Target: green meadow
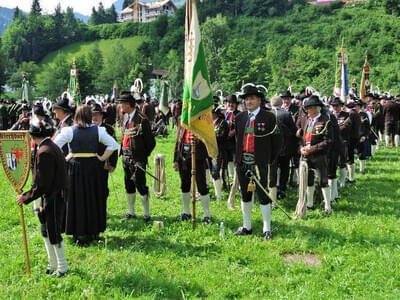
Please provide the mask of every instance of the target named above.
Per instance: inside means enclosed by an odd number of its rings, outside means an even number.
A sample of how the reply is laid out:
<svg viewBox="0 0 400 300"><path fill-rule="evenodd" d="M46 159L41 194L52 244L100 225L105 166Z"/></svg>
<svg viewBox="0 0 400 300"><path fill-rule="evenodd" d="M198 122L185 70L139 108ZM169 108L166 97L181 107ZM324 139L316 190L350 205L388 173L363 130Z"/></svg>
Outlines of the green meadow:
<svg viewBox="0 0 400 300"><path fill-rule="evenodd" d="M108 57L112 55L112 47L117 43L122 44L126 49L130 49L134 52L143 40L143 37L136 36L134 37L123 38L117 39L103 39L90 42L78 42L70 44L58 50L52 52L45 56L42 60L39 65L43 66L52 62L59 53L65 54L67 57L67 59L72 61L72 58L75 57L86 55L90 52L95 44L97 44L102 53L104 58Z"/></svg>
<svg viewBox="0 0 400 300"><path fill-rule="evenodd" d="M15 201L15 193L8 183L3 171L0 172L0 299L178 299L201 298L220 299L231 298L254 299L400 299L400 174L400 150L381 147L374 158L367 161L367 173L363 175L356 174L356 185L348 185L340 191L341 199L333 205L334 212L328 217L323 216L321 208L309 213L305 220L290 220L279 210L273 210L273 240L265 243L261 237L262 225L260 209L256 204L253 210L253 236L237 237L233 234L241 224L241 213L239 209L229 211L225 202L212 201L211 208L213 222L208 225L201 224L202 214L201 203L197 202L198 223L196 230L192 230L191 222L175 222L176 217L182 212L179 175L172 168L172 157L175 140L175 132L166 139L159 138L154 153L166 154L167 195L160 198L151 195L151 212L153 220L163 221L165 227L160 230L142 221L142 208L140 198L136 202L138 218L127 222L121 222L127 211L123 182L123 172L120 162L117 169L109 179L110 195L108 201L108 227L102 241L86 246L75 246L70 236L65 237L69 270L66 277L57 279L49 278L45 273L47 258L40 233L39 223L31 205L24 207L32 274L30 279L26 278L24 254L18 207ZM295 189L291 188L287 198L278 202L291 214L295 211L297 196ZM225 223L225 236L220 236L219 222ZM152 158L149 163L149 170L154 171ZM234 205L240 206L238 194ZM150 176L147 181L152 184Z"/></svg>

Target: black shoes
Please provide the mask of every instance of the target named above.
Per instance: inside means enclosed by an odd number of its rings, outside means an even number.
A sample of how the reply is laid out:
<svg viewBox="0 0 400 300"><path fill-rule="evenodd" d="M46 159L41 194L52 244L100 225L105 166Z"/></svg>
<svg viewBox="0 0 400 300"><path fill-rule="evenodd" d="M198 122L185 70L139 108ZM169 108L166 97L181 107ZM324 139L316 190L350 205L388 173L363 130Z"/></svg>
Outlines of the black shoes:
<svg viewBox="0 0 400 300"><path fill-rule="evenodd" d="M151 221L151 217L149 216L144 216L143 219L145 223L147 223Z"/></svg>
<svg viewBox="0 0 400 300"><path fill-rule="evenodd" d="M286 198L286 194L285 191L278 191L277 197L278 199L282 199Z"/></svg>
<svg viewBox="0 0 400 300"><path fill-rule="evenodd" d="M50 277L55 278L59 278L64 277L67 272L54 271L50 276Z"/></svg>
<svg viewBox="0 0 400 300"><path fill-rule="evenodd" d="M270 231L266 231L263 233L264 241L270 241L272 239L272 235Z"/></svg>
<svg viewBox="0 0 400 300"><path fill-rule="evenodd" d="M307 208L309 210L315 210L315 206L314 205L310 207L308 205Z"/></svg>
<svg viewBox="0 0 400 300"><path fill-rule="evenodd" d="M129 214L126 214L123 220L126 221L131 219L135 219L136 217L136 215L134 215L127 213Z"/></svg>
<svg viewBox="0 0 400 300"><path fill-rule="evenodd" d="M339 201L340 197L338 197L334 198L331 202L332 203L337 203Z"/></svg>
<svg viewBox="0 0 400 300"><path fill-rule="evenodd" d="M177 221L184 221L191 220L191 214L187 214L183 213L181 215L177 217Z"/></svg>
<svg viewBox="0 0 400 300"><path fill-rule="evenodd" d="M249 230L244 227L239 227L238 231L234 234L236 235L239 236L247 235L251 235L252 233L252 229Z"/></svg>
<svg viewBox="0 0 400 300"><path fill-rule="evenodd" d="M356 180L352 180L346 179L346 182L349 184L355 184Z"/></svg>
<svg viewBox="0 0 400 300"><path fill-rule="evenodd" d="M209 217L204 217L202 221L204 224L209 224L211 222L211 218Z"/></svg>

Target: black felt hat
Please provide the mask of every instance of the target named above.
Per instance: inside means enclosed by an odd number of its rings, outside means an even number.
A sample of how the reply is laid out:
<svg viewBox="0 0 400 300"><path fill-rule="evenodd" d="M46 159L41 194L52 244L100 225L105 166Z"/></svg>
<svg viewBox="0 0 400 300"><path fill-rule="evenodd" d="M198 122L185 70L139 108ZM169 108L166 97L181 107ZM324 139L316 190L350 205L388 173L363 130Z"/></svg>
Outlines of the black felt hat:
<svg viewBox="0 0 400 300"><path fill-rule="evenodd" d="M320 106L320 107L324 106L322 102L323 101L320 101L319 97L315 95L311 95L308 99L306 99L303 105L305 109L306 108L314 106Z"/></svg>
<svg viewBox="0 0 400 300"><path fill-rule="evenodd" d="M132 96L130 91L123 91L120 95L118 99L118 102L127 102L133 104L131 105L135 105L135 101L136 102L133 96Z"/></svg>
<svg viewBox="0 0 400 300"><path fill-rule="evenodd" d="M100 104L96 103L92 104L91 107L92 113L104 113L104 112Z"/></svg>
<svg viewBox="0 0 400 300"><path fill-rule="evenodd" d="M342 105L344 104L339 97L335 97L331 100L330 105L334 106L335 105Z"/></svg>
<svg viewBox="0 0 400 300"><path fill-rule="evenodd" d="M43 120L36 120L35 122L31 122L29 130L30 135L34 137L49 137L53 135L54 131L54 130L53 126L49 123Z"/></svg>
<svg viewBox="0 0 400 300"><path fill-rule="evenodd" d="M282 92L280 95L281 98L293 98L293 96L289 90L285 90L287 91Z"/></svg>
<svg viewBox="0 0 400 300"><path fill-rule="evenodd" d="M263 93L261 93L257 87L250 85L248 85L243 89L243 93L239 96L243 99L251 95L259 96L258 97L262 98L264 97Z"/></svg>
<svg viewBox="0 0 400 300"><path fill-rule="evenodd" d="M65 111L66 112L73 112L73 107L71 107L69 98L67 97L69 96L64 95L64 97L60 98L53 106L53 108L57 109L61 109Z"/></svg>
<svg viewBox="0 0 400 300"><path fill-rule="evenodd" d="M238 103L238 100L236 95L234 94L230 95L229 95L225 98L226 102L233 103Z"/></svg>
<svg viewBox="0 0 400 300"><path fill-rule="evenodd" d="M33 113L38 116L47 117L46 111L45 113L42 103L38 103L33 106Z"/></svg>

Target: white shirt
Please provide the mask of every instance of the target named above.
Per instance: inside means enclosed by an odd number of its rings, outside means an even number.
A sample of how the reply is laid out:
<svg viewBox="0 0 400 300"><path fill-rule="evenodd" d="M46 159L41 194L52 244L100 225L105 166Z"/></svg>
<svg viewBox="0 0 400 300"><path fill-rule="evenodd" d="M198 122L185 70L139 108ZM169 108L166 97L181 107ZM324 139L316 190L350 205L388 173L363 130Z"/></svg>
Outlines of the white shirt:
<svg viewBox="0 0 400 300"><path fill-rule="evenodd" d="M312 118L312 124L314 124L317 119L321 116L321 113L318 113L318 115L316 117Z"/></svg>
<svg viewBox="0 0 400 300"><path fill-rule="evenodd" d="M56 128L57 132L59 131L63 124L71 115L69 114L61 120L60 121L57 126Z"/></svg>
<svg viewBox="0 0 400 300"><path fill-rule="evenodd" d="M105 145L106 147L105 151L111 150L112 151L118 150L120 147L119 145L113 137L109 135L104 127L96 127L98 128L98 132L99 142ZM70 127L66 127L62 128L60 134L55 138L54 143L60 148L61 148L66 144L72 142L73 136L73 132L74 126Z"/></svg>
<svg viewBox="0 0 400 300"><path fill-rule="evenodd" d="M67 119L71 116L70 115L69 113L67 116L63 118L60 122L60 124L63 124L66 120Z"/></svg>
<svg viewBox="0 0 400 300"><path fill-rule="evenodd" d="M251 112L252 116L250 119L250 120L254 120L259 112L260 111L260 107L257 108L257 109L252 112L248 111L248 116Z"/></svg>
<svg viewBox="0 0 400 300"><path fill-rule="evenodd" d="M129 114L127 119L124 124L124 127L126 127L129 122L133 119L136 112L136 109L134 109L133 112L132 112Z"/></svg>
<svg viewBox="0 0 400 300"><path fill-rule="evenodd" d="M363 111L367 114L369 121L369 123L372 124L372 116L371 112L366 109Z"/></svg>

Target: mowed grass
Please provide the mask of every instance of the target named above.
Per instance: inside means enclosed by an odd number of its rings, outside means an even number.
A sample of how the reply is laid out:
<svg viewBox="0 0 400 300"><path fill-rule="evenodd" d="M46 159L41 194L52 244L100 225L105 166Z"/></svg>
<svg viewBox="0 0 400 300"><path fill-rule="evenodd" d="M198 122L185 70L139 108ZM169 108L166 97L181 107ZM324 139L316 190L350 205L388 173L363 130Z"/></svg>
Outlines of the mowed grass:
<svg viewBox="0 0 400 300"><path fill-rule="evenodd" d="M41 67L52 62L59 53L67 54L67 59L71 60L75 57L86 55L92 50L94 45L97 44L104 58L112 56L112 50L113 46L117 43L121 43L126 49L131 50L133 54L144 39L145 38L138 36L134 37L130 37L117 39L109 39L105 40L103 39L90 42L78 42L70 44L58 50L52 52L45 56L39 64Z"/></svg>
<svg viewBox="0 0 400 300"><path fill-rule="evenodd" d="M166 154L167 196L160 198L151 195L151 212L153 220L164 221L164 229L160 231L142 221L142 206L139 196L137 200L137 219L127 222L120 222L127 210L123 181L123 173L120 162L116 171L109 180L110 194L108 201L108 229L103 235L104 241L85 247L74 246L70 237L65 237L70 273L63 279L53 279L44 274L47 263L47 259L39 228L39 223L30 206L24 206L32 273L30 280L26 278L24 256L18 208L15 202L15 194L1 171L0 212L0 299L126 299L130 298L153 299L209 298L214 299L233 298L256 299L400 299L400 273L399 186L400 150L380 148L374 159L367 161L367 175L356 175L357 183L340 191L341 197L339 203L333 205L334 211L330 217L322 217L321 209L310 212L306 220L290 220L279 210L273 210L273 241L266 243L261 238L262 222L258 204L253 209L253 236L237 237L233 235L242 221L240 210L228 211L225 202L217 203L214 199L210 205L214 223L207 225L200 224L202 213L201 204L197 201L198 223L197 229L193 232L191 222L176 223L175 219L182 211L179 176L172 168L172 157L176 133L172 133L168 139L158 139L154 153ZM315 267L302 263L285 264L284 259L287 254L312 254L321 260L321 266ZM292 189L287 199L279 202L291 215L294 211L297 200L296 192ZM225 224L225 236L219 237L219 224L222 220ZM150 170L155 170L151 159ZM239 206L238 194L235 205Z"/></svg>

